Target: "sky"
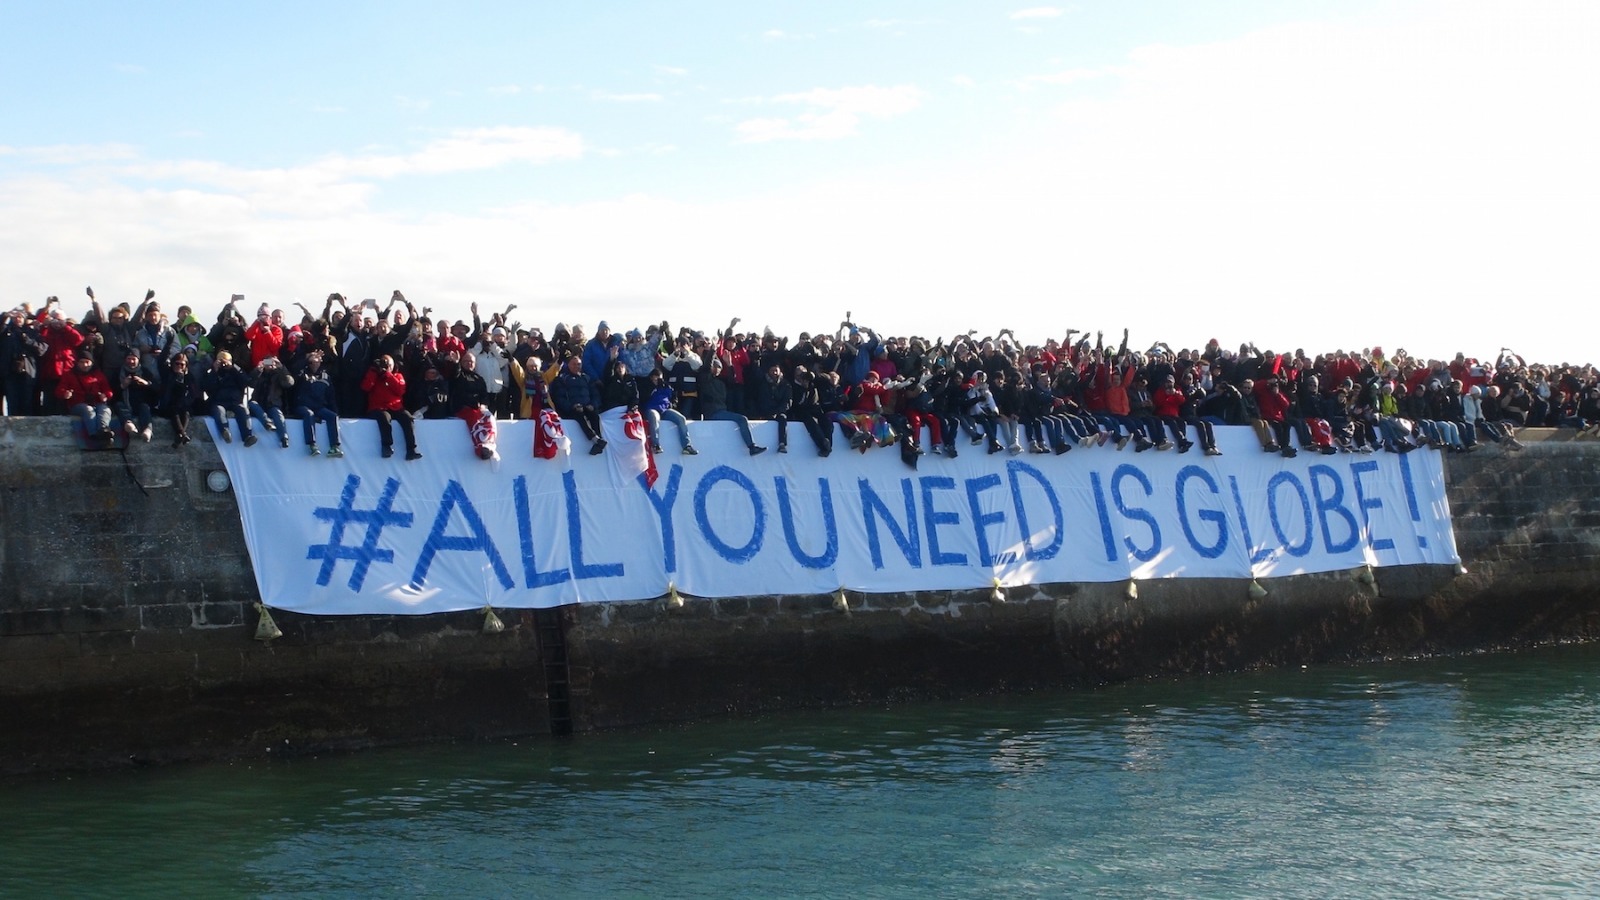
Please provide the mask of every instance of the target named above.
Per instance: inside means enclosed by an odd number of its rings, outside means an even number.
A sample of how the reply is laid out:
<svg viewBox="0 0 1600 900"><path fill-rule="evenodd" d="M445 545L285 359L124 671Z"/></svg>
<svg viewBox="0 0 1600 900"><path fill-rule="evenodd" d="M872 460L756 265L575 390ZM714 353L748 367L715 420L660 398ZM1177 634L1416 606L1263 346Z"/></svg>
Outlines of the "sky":
<svg viewBox="0 0 1600 900"><path fill-rule="evenodd" d="M319 306L329 292L384 299L395 289L450 319L515 303L524 325L669 322L707 329L835 330L846 316L885 333L937 337L1010 328L1029 344L1075 329L1179 348L1252 341L1264 350L1405 349L1417 356L1492 356L1503 346L1542 362L1597 362L1600 286L1600 4L1587 0L1260 0L1089 0L1033 6L1020 2L407 2L0 2L0 304L62 296L76 312L89 284L105 299L137 302L146 288L210 317L235 292L276 307Z"/></svg>

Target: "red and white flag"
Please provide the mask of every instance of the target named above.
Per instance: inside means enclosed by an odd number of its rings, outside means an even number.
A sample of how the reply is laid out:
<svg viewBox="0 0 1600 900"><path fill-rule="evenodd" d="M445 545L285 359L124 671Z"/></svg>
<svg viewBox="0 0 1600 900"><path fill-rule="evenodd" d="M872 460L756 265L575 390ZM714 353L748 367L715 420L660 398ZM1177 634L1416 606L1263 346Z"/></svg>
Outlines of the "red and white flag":
<svg viewBox="0 0 1600 900"><path fill-rule="evenodd" d="M560 453L570 453L571 441L566 435L559 415L553 409L545 409L540 412L534 432L534 443L533 452L535 457L543 459L553 459Z"/></svg>
<svg viewBox="0 0 1600 900"><path fill-rule="evenodd" d="M605 429L614 435L620 430L621 440L611 439L606 455L617 474L628 481L643 475L647 486L652 487L659 476L654 457L649 448L646 426L640 411L623 411L619 409L602 414L602 428L616 421L620 429L614 427ZM620 420L610 420L616 413L620 413Z"/></svg>

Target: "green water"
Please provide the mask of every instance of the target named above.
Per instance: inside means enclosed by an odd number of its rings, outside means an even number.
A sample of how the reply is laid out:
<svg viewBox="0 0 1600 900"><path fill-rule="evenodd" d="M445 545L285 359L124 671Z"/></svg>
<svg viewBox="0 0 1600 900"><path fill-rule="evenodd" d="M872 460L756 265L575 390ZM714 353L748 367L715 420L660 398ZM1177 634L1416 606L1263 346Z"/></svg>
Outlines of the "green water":
<svg viewBox="0 0 1600 900"><path fill-rule="evenodd" d="M1152 896L1365 897L1600 896L1600 646L1453 659L1251 674L983 700L769 717L657 731L157 770L0 784L0 896L874 897Z"/></svg>

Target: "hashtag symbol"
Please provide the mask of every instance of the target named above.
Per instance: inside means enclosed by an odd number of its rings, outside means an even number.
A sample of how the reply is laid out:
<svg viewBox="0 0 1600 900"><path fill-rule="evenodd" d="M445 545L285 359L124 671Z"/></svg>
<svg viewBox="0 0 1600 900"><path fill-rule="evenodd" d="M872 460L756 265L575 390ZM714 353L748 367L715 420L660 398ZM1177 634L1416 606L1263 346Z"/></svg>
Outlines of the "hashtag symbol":
<svg viewBox="0 0 1600 900"><path fill-rule="evenodd" d="M335 568L340 560L349 560L354 563L348 584L350 590L359 592L370 567L373 562L390 563L394 558L393 550L377 548L382 531L386 526L411 527L413 519L413 513L392 511L392 505L400 485L398 479L388 479L375 507L371 509L355 509L355 498L362 479L350 474L345 484L338 507L317 507L312 514L318 519L331 524L328 543L311 545L306 558L322 560L316 583L320 586L329 585ZM361 545L349 545L342 542L347 525L366 525L366 533Z"/></svg>

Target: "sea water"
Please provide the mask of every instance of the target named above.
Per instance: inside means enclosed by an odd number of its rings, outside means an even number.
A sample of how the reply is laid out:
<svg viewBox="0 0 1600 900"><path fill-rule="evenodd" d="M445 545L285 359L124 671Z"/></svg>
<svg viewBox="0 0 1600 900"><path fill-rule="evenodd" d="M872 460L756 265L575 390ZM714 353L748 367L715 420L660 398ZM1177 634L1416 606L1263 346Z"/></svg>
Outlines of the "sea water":
<svg viewBox="0 0 1600 900"><path fill-rule="evenodd" d="M1600 646L1570 646L1525 652L1133 683L1093 689L699 723L666 729L59 777L0 783L0 895L9 897L348 896L527 897L1457 897L1600 896Z"/></svg>

